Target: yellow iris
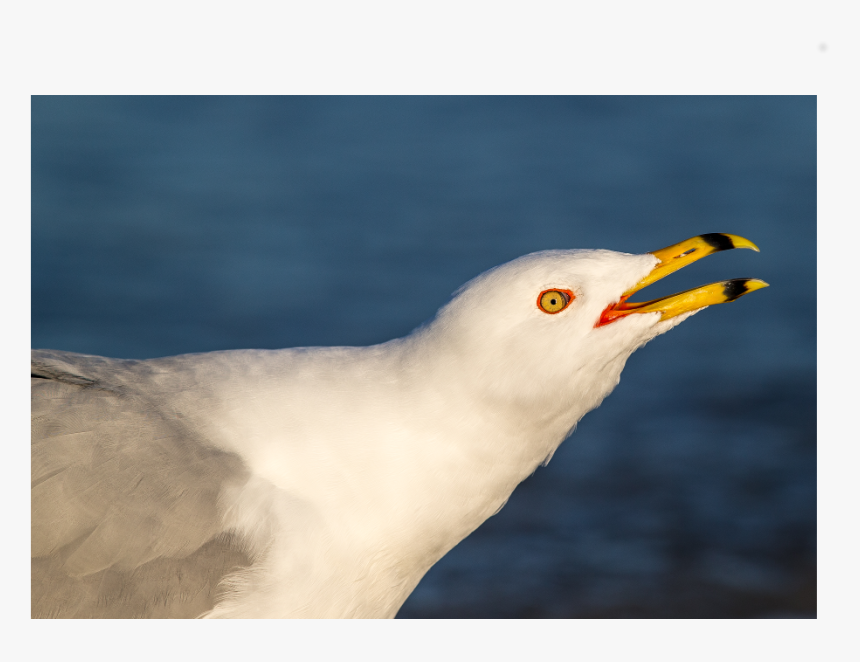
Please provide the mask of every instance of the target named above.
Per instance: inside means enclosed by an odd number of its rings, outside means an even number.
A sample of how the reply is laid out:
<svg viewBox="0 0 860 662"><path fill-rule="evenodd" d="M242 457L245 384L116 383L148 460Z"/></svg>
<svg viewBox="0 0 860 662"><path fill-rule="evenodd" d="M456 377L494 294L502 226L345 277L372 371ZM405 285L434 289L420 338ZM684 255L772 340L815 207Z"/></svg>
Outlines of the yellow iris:
<svg viewBox="0 0 860 662"><path fill-rule="evenodd" d="M551 314L559 312L567 306L571 296L559 290L548 290L540 294L538 301L538 305L543 311Z"/></svg>

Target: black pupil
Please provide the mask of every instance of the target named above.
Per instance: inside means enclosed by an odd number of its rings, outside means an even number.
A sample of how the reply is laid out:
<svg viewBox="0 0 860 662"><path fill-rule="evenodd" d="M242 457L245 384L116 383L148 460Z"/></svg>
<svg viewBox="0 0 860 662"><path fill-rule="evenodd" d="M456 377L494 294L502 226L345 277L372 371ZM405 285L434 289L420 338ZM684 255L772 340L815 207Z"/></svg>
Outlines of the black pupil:
<svg viewBox="0 0 860 662"><path fill-rule="evenodd" d="M557 301L558 300L554 298L550 300L551 305L556 305Z"/></svg>

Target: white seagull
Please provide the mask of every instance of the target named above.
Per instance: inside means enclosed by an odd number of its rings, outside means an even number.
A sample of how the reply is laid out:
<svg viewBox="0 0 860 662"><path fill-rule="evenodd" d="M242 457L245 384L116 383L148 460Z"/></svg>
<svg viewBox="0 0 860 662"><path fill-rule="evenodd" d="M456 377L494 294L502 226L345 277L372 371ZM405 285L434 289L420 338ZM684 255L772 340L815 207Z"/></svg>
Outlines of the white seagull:
<svg viewBox="0 0 860 662"><path fill-rule="evenodd" d="M656 252L634 255L606 250L556 250L532 253L485 272L462 287L432 320L405 337L373 346L222 351L147 360L121 360L49 350L32 351L32 617L392 618L432 564L501 508L515 487L551 456L581 418L613 390L630 353L704 307L729 301L768 284L756 279L732 279L643 303L629 302L630 295L675 270L716 251L757 246L735 234L705 234Z"/></svg>

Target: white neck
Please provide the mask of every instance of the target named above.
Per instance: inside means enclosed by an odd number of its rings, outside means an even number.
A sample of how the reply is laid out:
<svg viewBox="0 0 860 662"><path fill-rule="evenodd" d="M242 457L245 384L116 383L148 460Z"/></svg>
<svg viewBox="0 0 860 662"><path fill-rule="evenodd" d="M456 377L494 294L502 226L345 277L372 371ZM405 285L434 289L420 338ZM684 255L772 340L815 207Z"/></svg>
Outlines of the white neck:
<svg viewBox="0 0 860 662"><path fill-rule="evenodd" d="M561 392L505 400L505 386L490 380L484 387L468 358L432 345L420 332L404 339L369 348L331 348L322 359L317 351L310 366L300 349L248 356L246 373L217 381L230 386L220 394L226 416L216 421L202 421L218 444L241 454L254 477L248 484L231 488L222 497L226 523L250 540L260 567L237 577L235 598L214 610L211 616L392 616L431 565L501 507L515 487L555 450L582 415L597 405L615 384L624 362L604 370L601 387L583 389L591 396L576 401L572 394L584 391L575 374ZM261 372L291 375L285 383L261 378ZM262 594L254 587L275 584L282 590ZM318 412L315 429L307 430L308 412ZM260 520L272 522L270 527L259 527Z"/></svg>

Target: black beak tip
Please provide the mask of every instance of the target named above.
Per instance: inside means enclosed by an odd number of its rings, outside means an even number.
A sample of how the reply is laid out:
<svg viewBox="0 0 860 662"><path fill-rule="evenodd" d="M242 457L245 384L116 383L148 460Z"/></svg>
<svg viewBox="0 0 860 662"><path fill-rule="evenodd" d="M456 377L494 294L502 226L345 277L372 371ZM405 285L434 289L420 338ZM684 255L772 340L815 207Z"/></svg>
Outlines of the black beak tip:
<svg viewBox="0 0 860 662"><path fill-rule="evenodd" d="M736 247L731 237L722 233L708 233L699 236L717 251L734 249Z"/></svg>
<svg viewBox="0 0 860 662"><path fill-rule="evenodd" d="M750 291L748 287L749 281L754 279L747 278L731 279L724 282L724 286L723 293L726 298L726 302L731 302Z"/></svg>

